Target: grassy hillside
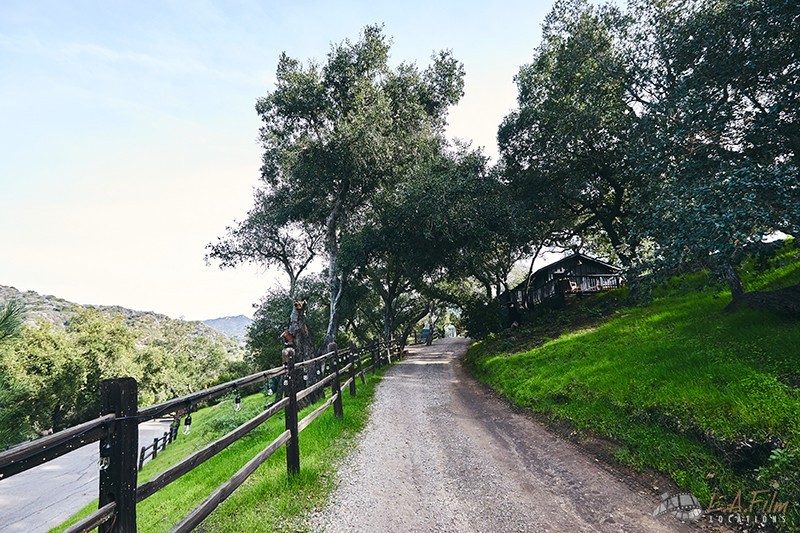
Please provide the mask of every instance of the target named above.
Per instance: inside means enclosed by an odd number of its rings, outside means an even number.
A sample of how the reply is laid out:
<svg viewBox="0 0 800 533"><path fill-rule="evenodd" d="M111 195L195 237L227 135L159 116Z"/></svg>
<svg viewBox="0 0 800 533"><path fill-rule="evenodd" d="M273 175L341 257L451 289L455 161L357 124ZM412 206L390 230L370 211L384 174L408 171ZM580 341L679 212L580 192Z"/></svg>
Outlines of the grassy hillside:
<svg viewBox="0 0 800 533"><path fill-rule="evenodd" d="M577 307L540 316L532 326L488 338L472 346L466 360L475 375L514 403L590 434L600 435L617 443L613 453L618 460L636 468L650 468L665 473L707 504L713 493L731 500L740 489L746 494L759 489L778 489L781 501L791 500L795 521L800 496L800 322L767 312L745 309L730 314L723 310L731 296L707 287L707 275L701 273L671 280L649 304L625 305L625 293L609 293ZM788 242L770 260L766 268L752 261L743 265L748 290L772 289L800 283L800 252L794 242ZM604 317L613 306L619 309Z"/></svg>

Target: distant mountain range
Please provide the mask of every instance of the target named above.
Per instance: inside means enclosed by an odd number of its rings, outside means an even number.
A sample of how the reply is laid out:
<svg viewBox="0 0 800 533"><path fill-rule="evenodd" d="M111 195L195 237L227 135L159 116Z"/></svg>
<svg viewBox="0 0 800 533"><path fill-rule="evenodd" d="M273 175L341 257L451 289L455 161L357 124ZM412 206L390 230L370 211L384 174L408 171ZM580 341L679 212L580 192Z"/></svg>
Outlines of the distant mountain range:
<svg viewBox="0 0 800 533"><path fill-rule="evenodd" d="M203 323L212 328L241 343L245 341L247 337L247 329L253 320L243 315L233 316L204 320Z"/></svg>
<svg viewBox="0 0 800 533"><path fill-rule="evenodd" d="M20 291L14 287L0 285L0 305L12 298L22 303L25 308L25 318L28 323L43 320L50 322L59 327L65 327L80 310L87 308L96 310L108 316L122 316L125 324L139 333L144 340L158 333L163 326L177 320L162 314L148 311L137 311L118 306L82 305L50 295L41 295L34 291ZM246 334L246 321L251 322L246 316L230 317L206 321L184 321L194 326L194 335L209 337L216 342L228 346L230 352L238 352ZM231 325L228 330L212 324L217 322ZM238 331L233 324L243 324ZM244 332L240 338L236 336L240 330Z"/></svg>

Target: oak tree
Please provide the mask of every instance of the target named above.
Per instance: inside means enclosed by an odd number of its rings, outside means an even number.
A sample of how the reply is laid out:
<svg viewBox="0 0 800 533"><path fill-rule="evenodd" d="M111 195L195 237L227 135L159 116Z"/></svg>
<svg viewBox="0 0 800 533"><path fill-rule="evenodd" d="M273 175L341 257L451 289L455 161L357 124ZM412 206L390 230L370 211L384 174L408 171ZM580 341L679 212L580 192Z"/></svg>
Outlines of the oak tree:
<svg viewBox="0 0 800 533"><path fill-rule="evenodd" d="M305 64L284 54L279 59L274 90L259 100L256 107L262 122L260 138L264 152L261 178L263 195L280 197L290 222L305 224L322 232L324 252L327 259L329 316L322 347L335 339L341 317L339 307L348 279L347 272L340 267L339 258L342 241L368 223L365 213L376 195L395 186L416 164L441 148L447 108L460 100L463 90L463 67L447 52L436 53L425 71L404 63L392 68L389 63L390 43L379 26L367 26L357 42L345 41L333 46L324 64L311 61Z"/></svg>

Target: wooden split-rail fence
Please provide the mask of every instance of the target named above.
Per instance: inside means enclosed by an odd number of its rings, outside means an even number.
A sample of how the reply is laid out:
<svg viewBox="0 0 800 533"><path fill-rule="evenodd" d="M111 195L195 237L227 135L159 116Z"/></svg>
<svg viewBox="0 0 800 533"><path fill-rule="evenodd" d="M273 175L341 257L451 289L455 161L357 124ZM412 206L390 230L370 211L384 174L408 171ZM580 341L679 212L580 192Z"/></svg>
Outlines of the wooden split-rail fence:
<svg viewBox="0 0 800 533"><path fill-rule="evenodd" d="M332 405L337 419L343 416L342 389L349 389L350 396L355 396L357 377L366 385L365 372L376 370L402 355L402 349L397 341L377 343L362 349L340 349L334 344L329 345L329 353L304 361L295 361L294 349L289 347L283 350L284 365L247 376L178 398L139 409L137 382L132 378L105 379L100 386L102 416L48 436L18 445L0 453L0 480L33 468L79 448L99 441L100 465L98 510L66 529L67 533L84 532L99 528L100 532L129 533L136 532L136 505L212 457L278 413L284 410L285 430L173 528L173 532L188 532L196 527L257 469L267 459L285 444L288 475L296 474L300 469L299 433ZM138 424L170 414L191 413L196 406L276 377L282 379L285 396L248 421L144 483L138 484ZM331 385L331 396L302 419L298 421L298 404L327 385ZM301 387L313 367L320 370L320 379L315 383Z"/></svg>
<svg viewBox="0 0 800 533"><path fill-rule="evenodd" d="M138 471L141 471L145 463L146 459L155 459L160 451L164 451L168 445L175 441L177 438L179 426L179 418L175 418L167 431L160 437L155 437L152 444L141 447L138 465Z"/></svg>

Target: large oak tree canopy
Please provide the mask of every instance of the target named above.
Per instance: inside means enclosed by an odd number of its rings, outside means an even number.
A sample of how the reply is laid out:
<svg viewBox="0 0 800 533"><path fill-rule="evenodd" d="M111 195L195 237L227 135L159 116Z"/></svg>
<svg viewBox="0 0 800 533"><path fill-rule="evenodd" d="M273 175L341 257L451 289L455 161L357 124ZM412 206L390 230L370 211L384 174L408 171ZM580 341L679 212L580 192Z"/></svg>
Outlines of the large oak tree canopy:
<svg viewBox="0 0 800 533"><path fill-rule="evenodd" d="M628 164L630 147L637 119L626 90L628 68L621 52L620 40L627 21L615 7L594 8L586 1L559 2L544 23L542 42L535 52L532 63L522 67L517 77L519 108L504 119L499 129L498 140L506 175L517 192L529 200L531 208L546 212L546 216L553 220L568 220L570 230L564 239L594 233L608 239L614 251L624 264L630 265L635 255L635 246L627 220L630 196L636 178Z"/></svg>
<svg viewBox="0 0 800 533"><path fill-rule="evenodd" d="M521 198L544 219L551 219L567 230L560 240L581 239L597 244L606 240L623 264L635 272L665 276L685 268L711 267L727 282L735 300L745 292L735 268L745 248L777 230L795 236L800 230L800 184L798 180L800 140L800 3L780 0L635 0L624 11L615 5L596 6L586 0L564 0L556 3L543 28L543 38L530 64L523 66L517 77L519 108L506 117L497 133L505 176Z"/></svg>
<svg viewBox="0 0 800 533"><path fill-rule="evenodd" d="M653 279L685 268L712 267L728 282L735 299L745 292L735 269L742 249L778 229L795 236L800 229L800 188L798 182L800 71L800 5L786 0L634 0L625 8L582 0L558 0L544 24L542 42L516 76L519 106L504 119L497 133L501 159L494 167L476 150L448 143L443 134L448 108L462 97L464 70L448 51L435 53L429 66L390 63L390 43L379 26L366 27L357 41L335 44L323 62L301 62L284 54L279 58L275 88L257 102L263 160L254 209L217 247L224 265L247 260L282 264L293 285L315 253L325 255L328 324L322 346L333 340L342 320L352 332L365 324L383 336L396 335L434 293L442 301L457 293L466 301L488 300L509 290L512 266L523 257L529 258L548 246L579 247L624 263L633 282L641 272Z"/></svg>
<svg viewBox="0 0 800 533"><path fill-rule="evenodd" d="M339 256L343 241L356 235L369 222L369 213L376 198L384 191L389 190L441 153L445 145L443 132L448 108L459 100L463 93L463 66L448 52L435 53L429 66L420 71L416 65L404 63L392 67L389 62L390 43L380 26L367 26L356 43L347 40L333 46L324 65L311 61L305 64L284 54L279 57L275 89L257 102L256 109L262 121L260 138L263 149L260 195L262 205L281 203L282 220L260 217L268 224L280 227L301 223L323 234L323 248L328 261L329 319L322 347L335 339L340 320L339 306L348 281L348 274L339 266Z"/></svg>
<svg viewBox="0 0 800 533"><path fill-rule="evenodd" d="M630 45L637 69L631 88L643 108L642 142L634 163L645 184L637 193L636 200L641 205L635 225L642 239L655 245L649 262L656 270L700 263L716 269L728 282L735 300L745 292L734 267L746 246L777 230L793 235L800 231L800 183L798 176L800 157L800 120L797 103L800 99L800 3L780 0L734 0L694 1L676 0L669 2L640 1L633 7L638 23L631 35L637 46Z"/></svg>

